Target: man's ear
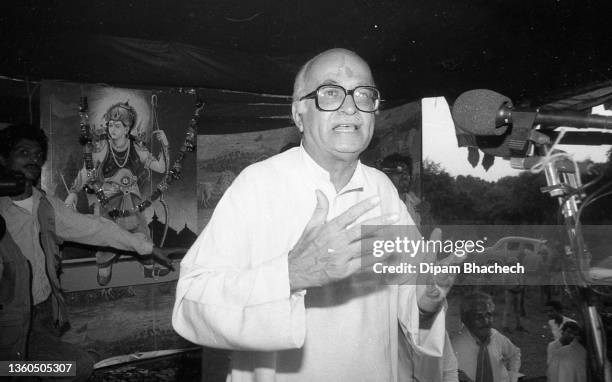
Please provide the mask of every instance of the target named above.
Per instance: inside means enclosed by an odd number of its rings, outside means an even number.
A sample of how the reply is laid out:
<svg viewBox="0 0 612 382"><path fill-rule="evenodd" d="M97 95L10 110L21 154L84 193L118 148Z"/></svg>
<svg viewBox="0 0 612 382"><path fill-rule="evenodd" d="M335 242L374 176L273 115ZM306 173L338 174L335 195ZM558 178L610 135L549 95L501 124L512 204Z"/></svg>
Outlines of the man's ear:
<svg viewBox="0 0 612 382"><path fill-rule="evenodd" d="M292 117L295 124L302 134L304 129L303 125L302 114L304 111L302 105L301 107L301 102L297 101L299 102L293 102L292 105Z"/></svg>

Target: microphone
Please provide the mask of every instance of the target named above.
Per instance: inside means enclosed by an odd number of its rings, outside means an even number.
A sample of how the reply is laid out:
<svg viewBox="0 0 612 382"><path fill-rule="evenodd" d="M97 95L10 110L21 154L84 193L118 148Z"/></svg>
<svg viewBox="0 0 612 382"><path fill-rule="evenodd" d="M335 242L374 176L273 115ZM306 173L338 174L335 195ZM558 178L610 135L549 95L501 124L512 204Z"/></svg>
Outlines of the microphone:
<svg viewBox="0 0 612 382"><path fill-rule="evenodd" d="M498 119L497 115L500 109L506 105L512 106L512 101L507 97L493 91L485 89L476 89L462 93L455 101L452 108L452 115L455 125L465 131L477 136L499 136L505 133L507 129L507 124L501 123Z"/></svg>
<svg viewBox="0 0 612 382"><path fill-rule="evenodd" d="M493 91L485 89L474 89L461 94L456 100L452 109L452 115L458 134L460 146L475 146L489 155L506 158L513 157L526 157L532 141L539 145L550 144L557 134L553 129L559 126L564 126L582 128L593 127L603 130L612 129L612 118L605 116L576 112L523 111L514 109L512 102L508 97ZM598 145L612 143L612 134L604 132L567 132L560 144L575 144ZM534 129L534 125L541 125L538 130Z"/></svg>
<svg viewBox="0 0 612 382"><path fill-rule="evenodd" d="M461 94L454 103L452 111L453 120L458 127L472 134L479 136L499 136L504 134L509 126L532 119L530 128L536 125L541 125L543 130L551 130L556 127L563 126L578 128L594 128L606 130L612 130L612 118L606 116L596 115L584 112L566 111L530 111L516 110L508 97L487 89L474 89Z"/></svg>

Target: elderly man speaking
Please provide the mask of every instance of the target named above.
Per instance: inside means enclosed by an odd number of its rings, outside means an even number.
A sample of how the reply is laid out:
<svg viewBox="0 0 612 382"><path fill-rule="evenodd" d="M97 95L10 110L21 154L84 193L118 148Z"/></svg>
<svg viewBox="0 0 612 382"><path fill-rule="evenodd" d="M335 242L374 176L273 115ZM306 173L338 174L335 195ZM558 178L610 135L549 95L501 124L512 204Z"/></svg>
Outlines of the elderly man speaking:
<svg viewBox="0 0 612 382"><path fill-rule="evenodd" d="M385 285L366 282L361 266L362 225L414 224L391 181L382 172L361 164L359 157L371 140L380 96L367 63L353 52L341 48L320 53L302 67L295 79L292 116L302 135L301 145L248 167L239 175L220 201L209 223L182 261L173 316L174 329L190 341L212 347L234 350L228 381L398 381L398 340L407 340L416 351L441 357L444 340L444 300L450 286Z"/></svg>

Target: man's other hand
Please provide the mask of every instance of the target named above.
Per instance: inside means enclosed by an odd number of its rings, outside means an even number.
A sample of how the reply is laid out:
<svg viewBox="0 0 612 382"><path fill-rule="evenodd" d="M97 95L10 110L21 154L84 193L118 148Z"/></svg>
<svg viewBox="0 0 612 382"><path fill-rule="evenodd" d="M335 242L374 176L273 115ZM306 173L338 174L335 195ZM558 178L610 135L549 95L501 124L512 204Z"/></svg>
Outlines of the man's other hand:
<svg viewBox="0 0 612 382"><path fill-rule="evenodd" d="M441 273L434 276L429 273L424 276L424 282L419 281L417 285L417 295L419 296L418 305L421 311L425 312L432 313L437 311L448 294L458 274ZM460 264L464 261L466 257L459 257L453 253L439 261L436 260L437 254L432 252L423 259L423 262L430 263L435 263L436 265L445 266ZM430 235L429 242L440 242L442 237L442 232L439 228L435 228Z"/></svg>
<svg viewBox="0 0 612 382"><path fill-rule="evenodd" d="M364 236L360 225L380 226L369 232L370 234L388 225L396 223L400 218L395 214L385 215L365 221L359 225L350 226L380 203L380 199L376 196L365 200L351 207L343 213L326 223L329 205L326 197L321 191L316 190L317 204L312 216L295 246L289 253L289 277L291 290L295 290L325 285L348 277L358 271L361 266L361 242Z"/></svg>

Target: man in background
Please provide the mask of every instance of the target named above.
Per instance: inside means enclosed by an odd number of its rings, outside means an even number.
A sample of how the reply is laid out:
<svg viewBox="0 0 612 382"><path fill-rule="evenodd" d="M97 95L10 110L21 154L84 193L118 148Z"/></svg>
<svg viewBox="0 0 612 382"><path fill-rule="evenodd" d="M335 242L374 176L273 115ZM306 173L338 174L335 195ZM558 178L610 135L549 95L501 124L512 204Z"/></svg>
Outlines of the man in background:
<svg viewBox="0 0 612 382"><path fill-rule="evenodd" d="M405 204L411 217L413 218L417 226L421 224L421 220L419 210L419 206L421 202L420 198L411 190L412 172L412 160L410 156L396 153L384 157L380 164L380 168L391 180L397 189L400 197Z"/></svg>
<svg viewBox="0 0 612 382"><path fill-rule="evenodd" d="M581 342L582 331L579 325L573 321L568 321L562 325L560 338L549 346L547 377L548 381L563 382L587 382L587 377L586 360L587 354L586 349L582 346Z"/></svg>
<svg viewBox="0 0 612 382"><path fill-rule="evenodd" d="M521 332L525 332L527 331L522 325L521 319L524 301L525 288L526 288L524 274L514 273L508 273L504 275L504 306L502 320L502 330L508 333L512 332L509 326L509 317L511 314L514 318L516 331ZM523 262L517 257L510 257L505 264L512 266Z"/></svg>
<svg viewBox="0 0 612 382"><path fill-rule="evenodd" d="M495 306L490 295L480 292L463 296L460 307L460 314L464 329L458 334L451 338L452 343L458 363L460 380L478 382L516 382L520 376L521 354L520 349L513 344L510 340L492 327L493 317Z"/></svg>
<svg viewBox="0 0 612 382"><path fill-rule="evenodd" d="M563 306L560 301L554 300L550 300L546 305L546 312L549 318L548 323L552 335L554 340L558 340L561 336L562 332L562 327L565 323L570 322L576 322L576 321L564 315L563 314Z"/></svg>

